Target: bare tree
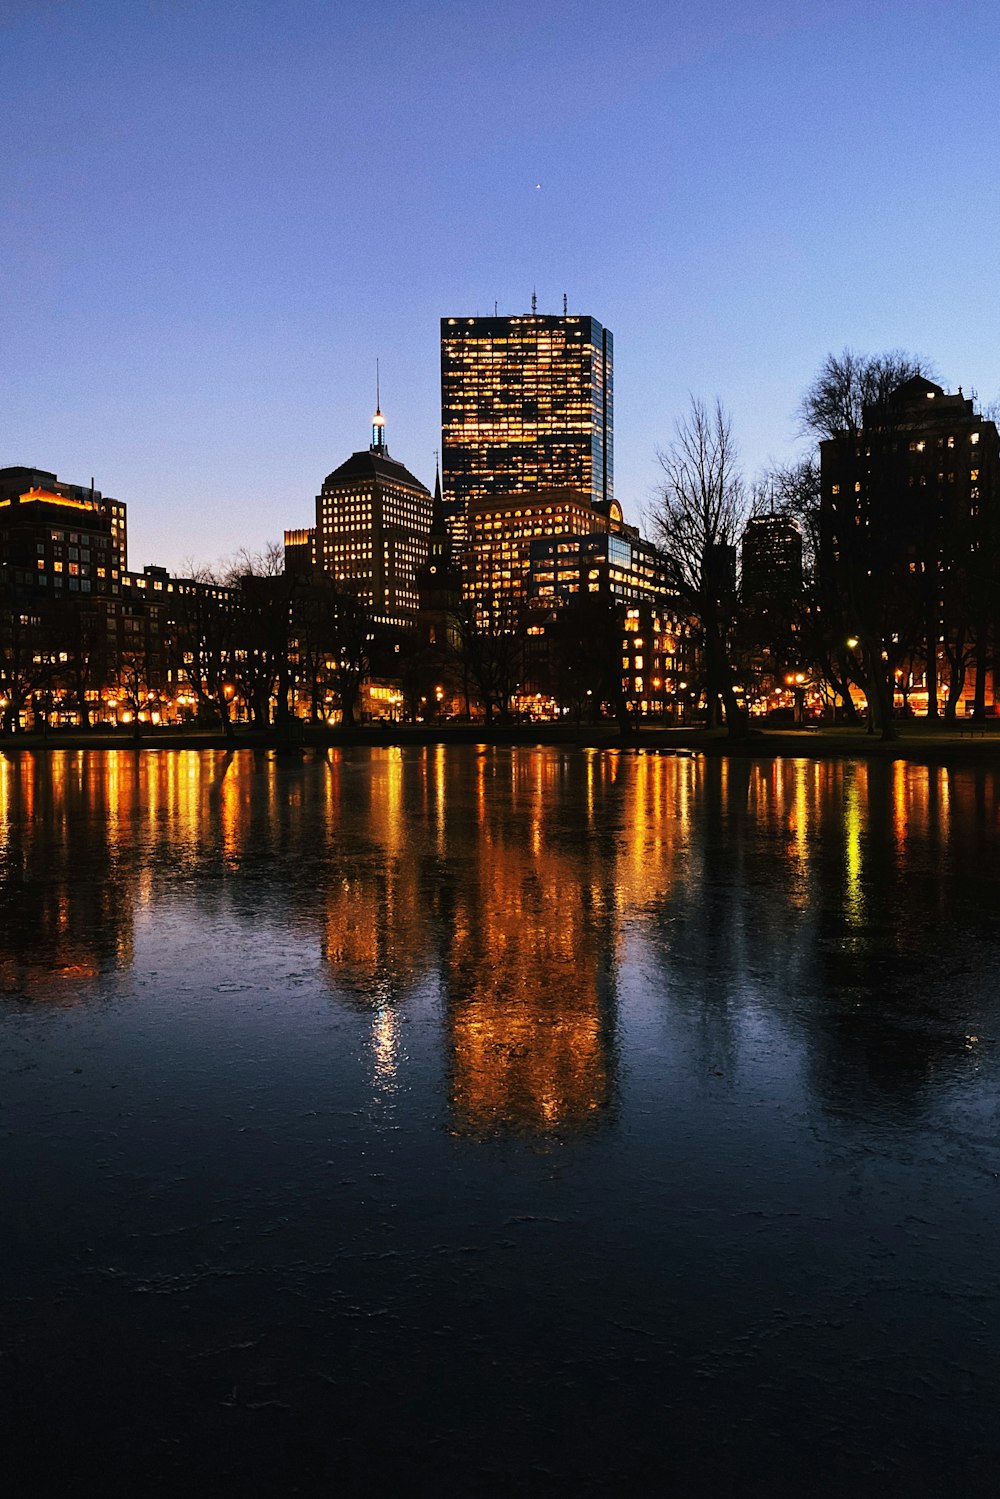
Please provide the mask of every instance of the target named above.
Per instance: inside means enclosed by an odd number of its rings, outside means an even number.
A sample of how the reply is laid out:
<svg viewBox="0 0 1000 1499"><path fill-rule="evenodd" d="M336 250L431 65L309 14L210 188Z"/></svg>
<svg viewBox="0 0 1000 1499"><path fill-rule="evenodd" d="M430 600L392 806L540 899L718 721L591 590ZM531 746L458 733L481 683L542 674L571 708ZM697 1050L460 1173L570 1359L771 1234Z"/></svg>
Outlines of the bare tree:
<svg viewBox="0 0 1000 1499"><path fill-rule="evenodd" d="M117 662L116 683L130 713L133 739L138 743L141 737L141 712L147 707L149 688L146 657L144 650L126 649L119 654Z"/></svg>
<svg viewBox="0 0 1000 1499"><path fill-rule="evenodd" d="M288 722L291 679L289 652L293 595L296 590L296 574L285 572L283 548L272 541L263 552L254 553L242 548L231 565L227 581L235 596L237 639L234 666L236 684L256 728L265 728L269 726L272 698L276 706L276 722L280 727Z"/></svg>
<svg viewBox="0 0 1000 1499"><path fill-rule="evenodd" d="M0 693L3 699L3 726L6 733L17 732L21 716L34 696L51 686L58 669L58 639L49 615L45 612L33 613L31 605L13 599L0 606Z"/></svg>
<svg viewBox="0 0 1000 1499"><path fill-rule="evenodd" d="M846 347L840 355L828 354L814 379L803 396L798 412L803 434L820 439L835 437L845 432L856 436L862 428L864 407L877 405L884 410L890 405L893 394L903 383L915 375L936 379L933 364L920 356L899 349L876 355L865 355Z"/></svg>
<svg viewBox="0 0 1000 1499"><path fill-rule="evenodd" d="M738 464L738 455L729 416L717 397L711 408L693 396L687 414L677 421L673 442L657 454L665 478L647 520L666 561L668 579L683 608L691 614L699 629L705 660L708 725L715 725L718 700L722 700L726 725L732 736L745 732L746 723L736 699L729 645L735 608L735 544L747 516L748 498Z"/></svg>
<svg viewBox="0 0 1000 1499"><path fill-rule="evenodd" d="M474 686L482 704L487 725L491 724L496 716L505 721L509 716L511 699L520 683L524 662L524 637L520 619L512 618L509 609L492 594L463 606L455 615L459 661L467 683Z"/></svg>
<svg viewBox="0 0 1000 1499"><path fill-rule="evenodd" d="M175 671L177 681L185 684L197 700L199 721L216 719L222 724L227 740L234 738L229 696L232 690L230 679L234 666L235 611L232 591L212 569L187 564L186 577L176 580L165 636L166 653Z"/></svg>
<svg viewBox="0 0 1000 1499"><path fill-rule="evenodd" d="M371 669L371 654L374 632L371 611L359 587L351 580L339 580L330 601L331 614L332 650L327 662L331 679L340 705L343 727L355 728L362 687Z"/></svg>
<svg viewBox="0 0 1000 1499"><path fill-rule="evenodd" d="M907 382L919 375L929 379L933 371L928 361L900 350L872 356L846 349L838 356L828 355L798 408L803 431L821 440L837 458L841 500L819 508L818 582L827 620L854 642L848 668L861 679L868 704L869 728L888 740L897 737L892 719L894 680L924 634L929 703L936 709L938 602L936 580L921 563L936 547L934 521L926 507L915 504L898 451L901 431L908 421ZM856 495L874 497L875 508L870 512Z"/></svg>
<svg viewBox="0 0 1000 1499"><path fill-rule="evenodd" d="M795 521L803 538L803 587L791 614L802 660L819 669L840 712L848 722L855 722L858 714L850 692L851 681L863 689L864 680L846 643L851 632L843 612L843 601L828 575L820 567L821 535L821 479L819 463L814 453L798 460L770 467L763 480L770 498L769 508Z"/></svg>

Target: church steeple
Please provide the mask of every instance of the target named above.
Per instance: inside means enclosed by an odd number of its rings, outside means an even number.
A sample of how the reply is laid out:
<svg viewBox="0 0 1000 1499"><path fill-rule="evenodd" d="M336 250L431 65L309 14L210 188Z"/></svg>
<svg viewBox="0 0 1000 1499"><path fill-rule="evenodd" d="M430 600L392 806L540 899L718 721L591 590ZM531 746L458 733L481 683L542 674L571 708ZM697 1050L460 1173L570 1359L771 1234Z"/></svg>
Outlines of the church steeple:
<svg viewBox="0 0 1000 1499"><path fill-rule="evenodd" d="M441 486L439 458L435 452L435 476L431 528L427 540L427 560L417 573L418 605L418 633L424 644L455 648L457 642L456 621L461 608L462 574L455 562L450 532L446 520Z"/></svg>
<svg viewBox="0 0 1000 1499"><path fill-rule="evenodd" d="M440 466L438 456L435 452L435 481L433 495L433 512L432 529L435 533L446 529L440 475Z"/></svg>

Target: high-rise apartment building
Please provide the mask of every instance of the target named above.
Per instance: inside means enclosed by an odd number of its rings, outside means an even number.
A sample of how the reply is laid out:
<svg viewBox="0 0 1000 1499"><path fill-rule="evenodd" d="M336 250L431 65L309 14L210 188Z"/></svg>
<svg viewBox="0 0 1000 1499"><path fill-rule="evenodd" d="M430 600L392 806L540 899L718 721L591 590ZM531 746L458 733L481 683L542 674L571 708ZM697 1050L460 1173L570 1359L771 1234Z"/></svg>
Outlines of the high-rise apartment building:
<svg viewBox="0 0 1000 1499"><path fill-rule="evenodd" d="M613 342L611 333L590 316L523 314L521 317L452 317L441 319L442 471L446 511L458 548L466 546L470 511L475 503L502 496L558 489L574 489L586 502L607 504L613 497Z"/></svg>
<svg viewBox="0 0 1000 1499"><path fill-rule="evenodd" d="M936 716L944 699L954 707L974 681L976 713L985 712L987 684L995 651L994 577L1000 540L1000 434L994 421L977 411L960 389L953 394L921 375L914 375L881 401L864 406L861 427L821 442L819 574L827 615L839 610L844 635L859 639L869 664L882 660L891 679L907 687L909 708Z"/></svg>
<svg viewBox="0 0 1000 1499"><path fill-rule="evenodd" d="M126 564L126 507L123 502L107 497L93 487L66 483L50 472L27 467L14 466L0 470L0 578L19 595L28 594L56 600L72 595L117 596Z"/></svg>

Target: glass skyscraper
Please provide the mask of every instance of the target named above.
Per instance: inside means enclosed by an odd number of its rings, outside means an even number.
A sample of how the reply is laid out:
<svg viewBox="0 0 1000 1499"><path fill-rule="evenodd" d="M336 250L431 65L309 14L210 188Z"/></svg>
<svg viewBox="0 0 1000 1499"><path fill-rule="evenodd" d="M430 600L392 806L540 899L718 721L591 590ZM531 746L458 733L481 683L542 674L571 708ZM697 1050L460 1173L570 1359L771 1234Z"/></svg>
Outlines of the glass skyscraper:
<svg viewBox="0 0 1000 1499"><path fill-rule="evenodd" d="M511 494L570 488L595 504L613 498L613 342L611 333L590 316L530 314L508 317L449 317L441 321L442 423L442 479L446 510L457 544L466 544L468 508L478 500Z"/></svg>

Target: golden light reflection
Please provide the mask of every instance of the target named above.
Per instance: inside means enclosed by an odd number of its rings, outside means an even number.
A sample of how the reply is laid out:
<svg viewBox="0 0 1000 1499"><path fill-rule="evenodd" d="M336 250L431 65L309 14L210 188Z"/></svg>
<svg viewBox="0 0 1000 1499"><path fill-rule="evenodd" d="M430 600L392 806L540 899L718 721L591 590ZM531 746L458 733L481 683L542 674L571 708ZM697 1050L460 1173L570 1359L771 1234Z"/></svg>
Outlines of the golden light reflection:
<svg viewBox="0 0 1000 1499"><path fill-rule="evenodd" d="M844 863L845 867L844 916L852 927L859 927L863 924L865 915L864 871L862 838L866 813L867 767L859 764L852 768L845 785L844 802Z"/></svg>
<svg viewBox="0 0 1000 1499"><path fill-rule="evenodd" d="M613 927L595 917L590 868L598 853L558 843L551 811L556 781L562 774L561 760L543 751L519 758L510 781L511 815L496 817L471 850L472 862L456 892L455 918L443 959L448 1002L452 1105L457 1127L474 1131L502 1127L542 1130L579 1126L608 1103L612 1065L608 980L616 940ZM531 813L531 836L527 846L517 832L519 807ZM599 884L614 885L614 861ZM586 761L585 778L593 776L593 765Z"/></svg>
<svg viewBox="0 0 1000 1499"><path fill-rule="evenodd" d="M398 1016L391 1005L386 1004L375 1010L372 1026L372 1046L376 1086L387 1091L394 1087L396 1078L399 1022Z"/></svg>
<svg viewBox="0 0 1000 1499"><path fill-rule="evenodd" d="M373 1088L384 1091L405 1081L407 1005L437 1003L451 1122L459 1135L513 1129L539 1136L594 1126L616 1095L619 974L636 955L661 965L663 992L652 1002L666 1009L672 973L690 998L724 946L727 960L760 974L806 974L810 965L868 956L867 941L890 941L878 919L886 883L906 881L911 921L897 924L901 954L929 915L941 915L944 887L931 877L943 849L970 872L988 857L1000 824L1000 797L994 775L886 763L714 761L661 754L438 747L420 751L337 751L289 760L257 752L25 753L0 757L0 990L44 1003L70 1004L134 961L134 912L147 933L178 876L214 910L221 882L260 894L260 906L324 963L324 1003L351 1006L369 1027Z"/></svg>

